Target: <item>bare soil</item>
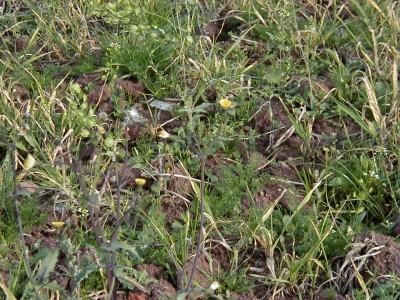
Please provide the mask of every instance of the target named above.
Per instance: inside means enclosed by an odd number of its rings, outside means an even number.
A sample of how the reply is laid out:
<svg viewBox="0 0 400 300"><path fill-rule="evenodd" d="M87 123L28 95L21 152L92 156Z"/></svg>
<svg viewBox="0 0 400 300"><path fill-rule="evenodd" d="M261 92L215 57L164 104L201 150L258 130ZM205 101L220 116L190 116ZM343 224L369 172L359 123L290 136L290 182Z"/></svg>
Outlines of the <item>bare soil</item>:
<svg viewBox="0 0 400 300"><path fill-rule="evenodd" d="M341 123L336 119L315 118L311 125L313 135L311 144L307 147L299 136L294 132L284 104L278 98L271 98L264 101L250 123L244 125L243 131L255 130L261 136L255 140L256 148L246 152L247 144L241 144L237 150L243 154L242 159L244 166L253 161L259 162L259 172L270 175L272 179L253 195L252 199L242 198L241 212L244 216L254 204L261 209L269 207L279 198L278 204L290 211L297 207L305 195L300 182L298 171L316 162L323 162L327 159L321 148L329 146L333 140L339 144L350 136L357 137L360 133L360 127L353 122ZM152 136L156 140L156 128L144 125L154 123L153 116L157 114L157 124L164 124L163 129L170 133L184 125L183 120L175 119L172 113L165 111L149 111L148 106L138 101L146 92L142 83L127 79L119 79L109 82L102 79L103 73L82 74L73 80L85 90L89 86L93 86L87 94L89 102L96 107L96 113L110 114L115 110L111 99L114 89L119 89L130 98L146 122L129 125L127 131L129 150L142 136ZM356 236L349 248L358 246L357 251L348 251L348 256L337 258L333 262L341 272L337 284L341 286L341 294L333 295L323 288L312 295L304 294L302 299L349 299L347 294L350 281L354 282L354 265L349 263L350 259L364 255L365 262L359 272L367 281L371 273L381 276L394 272L400 277L400 247L397 239L374 232L368 232ZM138 300L175 299L179 290L182 290L193 269L194 252L173 279L165 267L151 264L141 264L136 267L138 271L146 270L149 278L155 279L146 286L129 291L121 290L121 299ZM182 165L171 157L167 157L171 176L165 184L166 189L171 192L163 197L161 201L162 210L169 225L180 219L182 213L189 209L187 201L194 192L190 181L185 176L190 177ZM228 273L231 269L229 250L220 244L207 243L207 255L203 253L196 264L195 285L208 290L211 285L210 278L220 269ZM69 219L70 224L69 228L64 234L71 236L80 228L82 219L78 220L71 212L60 213L51 211L47 226L43 228L33 227L25 236L25 243L32 248L39 240L41 246L50 249L59 246L60 241L50 222ZM261 245L256 243L238 255L245 268L261 270L259 275L268 275L266 262L270 253ZM329 74L325 74L324 79L303 80L301 76L294 75L292 79L299 87L297 93L303 94L306 89L312 88L323 96L335 87L329 78ZM230 299L250 300L257 299L269 299L270 288L255 281L255 288L239 293L231 293ZM120 181L124 181L124 188L134 189L136 185L135 179L144 177L142 171L130 164L120 169L118 175ZM201 33L220 41L229 41L225 24L219 23L211 23L199 29ZM68 290L74 281L64 274L61 267L67 264L66 253L61 252L57 269L52 276L59 285ZM208 157L206 165L210 172L218 177L219 167L222 163L226 163L217 152L212 156ZM90 146L80 149L80 156L83 161L91 160L97 154L99 149ZM14 85L13 92L18 99L26 99L31 91L22 86ZM112 179L116 176L115 170L108 170L108 177L103 176L98 183L98 188L108 179L111 188L116 188ZM20 37L15 42L16 51L27 49L29 37ZM280 300L298 299L297 293L288 291L273 299ZM94 255L89 248L81 248L81 260L94 259ZM189 299L200 299L205 294L197 291L189 295ZM10 276L3 271L1 277L6 284ZM273 153L276 161L272 164L266 163ZM153 182L149 181L143 189L149 189ZM210 91L210 102L215 100L212 91ZM399 234L399 225L394 228L394 232ZM309 209L311 204L306 204L305 209ZM309 10L304 13L314 15ZM158 169L155 161L153 168ZM344 10L348 16L352 13ZM91 229L87 223L85 228Z"/></svg>
<svg viewBox="0 0 400 300"><path fill-rule="evenodd" d="M244 216L254 204L261 208L266 208L273 204L275 200L281 197L278 204L290 211L297 207L305 195L301 187L297 169L304 167L317 160L325 160L321 148L329 145L330 139L324 137L335 135L339 141L345 139L347 134L357 134L360 130L356 124L340 124L332 120L316 119L312 125L314 136L311 151L305 152L303 142L295 133L287 134L291 124L283 104L277 99L267 99L270 104L262 107L255 115L251 123L244 126L253 128L262 135L256 141L256 150L251 151L243 156L243 163L247 164L253 161L259 162L260 172L264 172L272 176L273 180L265 184L264 188L254 193L252 201L246 198L242 200L242 212ZM160 299L174 299L192 273L194 256L191 255L176 278L170 278L163 266L144 264L137 266L138 271L146 270L148 275L153 281L143 288L130 291L121 291L121 299L139 300ZM357 254L363 255L378 247L379 251L367 258L363 268L359 272L367 279L371 273L382 274L397 273L400 277L400 246L391 238L375 232L370 232L356 236L353 242L364 245ZM172 193L162 198L161 207L169 225L180 219L181 214L189 208L188 203L182 198L189 198L193 191L190 181L184 177L189 175L179 163L173 161L173 157L167 157L172 168L168 171L173 175L165 184ZM229 273L231 269L228 250L220 244L208 244L208 255L201 255L197 263L194 281L196 286L208 289L212 283L209 279L219 268ZM71 237L81 221L73 217L73 214L51 214L46 228L33 228L26 234L25 241L30 248L40 239L41 247L54 248L60 244L51 222L69 217L70 229L64 233ZM109 113L113 106L110 100L111 91L108 84L99 80L100 74L89 74L78 77L75 81L82 85L96 82L96 87L88 95L91 102L98 107L96 111ZM264 276L268 273L266 263L269 256L268 251L260 245L255 245L239 255L242 261L247 261L247 268L265 269ZM251 290L240 293L231 293L230 299L267 299L270 290L261 284ZM143 177L141 170L128 165L121 168L118 177L123 179L125 188L135 188L135 179ZM143 91L141 84L123 80L117 80L119 87L136 99ZM132 144L144 134L148 134L152 129L135 123L128 128L129 143ZM312 295L304 294L304 299L347 299L345 287L341 295L337 294L333 296L323 289ZM160 115L162 122L168 124L165 130L172 131L183 124L181 120L172 120L173 114L163 111ZM58 268L54 278L59 285L67 289L72 285L72 279L63 275L62 269ZM217 154L207 159L207 167L218 176L218 167L222 161ZM351 277L352 265L346 265L341 284L345 285L344 280L355 280ZM96 149L88 147L81 155L82 159L90 158ZM276 154L276 163L263 166L271 152ZM297 299L296 293L286 293L274 299ZM141 114L151 122L150 115L144 106L138 105ZM65 253L60 253L59 267L67 264ZM198 299L205 296L200 292L193 292L188 299ZM109 184L113 186L114 170L109 170L108 176ZM91 255L91 250L83 248L81 259ZM279 147L273 148L271 141L282 141ZM335 262L338 266L345 263L345 257ZM15 92L21 91L21 98L26 95L25 89L16 89ZM106 179L104 175L98 184L99 188ZM3 273L3 280L7 281L7 274ZM176 198L173 193L183 196ZM246 147L245 143L239 147ZM288 191L282 196L284 190Z"/></svg>

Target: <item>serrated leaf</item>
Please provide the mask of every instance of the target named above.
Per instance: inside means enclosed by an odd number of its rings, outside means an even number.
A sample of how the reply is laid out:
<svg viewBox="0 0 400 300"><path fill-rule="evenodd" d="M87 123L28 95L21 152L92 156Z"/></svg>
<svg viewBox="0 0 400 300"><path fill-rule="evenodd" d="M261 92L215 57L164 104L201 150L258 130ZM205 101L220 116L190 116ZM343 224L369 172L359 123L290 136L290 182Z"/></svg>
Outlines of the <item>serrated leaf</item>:
<svg viewBox="0 0 400 300"><path fill-rule="evenodd" d="M27 131L26 134L23 135L24 139L35 149L40 149L40 147L35 137L31 131Z"/></svg>
<svg viewBox="0 0 400 300"><path fill-rule="evenodd" d="M203 103L199 105L194 108L193 111L195 113L206 113L208 112L204 109L210 106L212 104L210 103Z"/></svg>
<svg viewBox="0 0 400 300"><path fill-rule="evenodd" d="M290 216L286 215L284 216L283 216L282 220L284 224L284 225L288 226L287 225L292 223L292 218Z"/></svg>
<svg viewBox="0 0 400 300"><path fill-rule="evenodd" d="M65 289L58 284L54 282L49 282L43 285L37 286L39 289L43 289L56 290L61 292L65 292Z"/></svg>
<svg viewBox="0 0 400 300"><path fill-rule="evenodd" d="M50 271L51 273L54 269L57 262L59 253L59 249L58 248L54 248L52 249L41 249L38 253L41 257L45 256L42 260L41 266L37 274L36 275L36 279L39 284L42 284L47 282L49 277Z"/></svg>
<svg viewBox="0 0 400 300"><path fill-rule="evenodd" d="M101 249L108 251L115 251L121 249L125 250L131 253L137 259L141 261L140 255L137 253L136 249L137 248L130 245L126 242L122 241L117 241L106 247L101 247Z"/></svg>
<svg viewBox="0 0 400 300"><path fill-rule="evenodd" d="M17 142L16 144L16 148L24 151L28 151L27 150L25 146L22 142Z"/></svg>
<svg viewBox="0 0 400 300"><path fill-rule="evenodd" d="M86 267L74 278L74 283L71 289L73 291L77 288L78 284L83 280L91 273L98 270L101 267L98 265L93 264Z"/></svg>
<svg viewBox="0 0 400 300"><path fill-rule="evenodd" d="M31 193L26 189L21 189L19 190L15 193L12 195L17 196L27 196L25 197L31 196Z"/></svg>

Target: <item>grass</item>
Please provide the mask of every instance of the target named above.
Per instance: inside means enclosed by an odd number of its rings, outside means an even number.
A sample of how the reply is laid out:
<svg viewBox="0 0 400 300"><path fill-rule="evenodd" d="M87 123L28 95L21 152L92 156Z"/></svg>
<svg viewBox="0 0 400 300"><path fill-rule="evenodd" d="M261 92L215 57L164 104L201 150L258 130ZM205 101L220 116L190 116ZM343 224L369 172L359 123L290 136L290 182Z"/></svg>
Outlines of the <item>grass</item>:
<svg viewBox="0 0 400 300"><path fill-rule="evenodd" d="M369 230L389 235L400 212L399 143L399 48L400 12L396 2L351 0L343 4L332 2L280 0L274 1L162 1L49 1L40 5L35 2L8 0L1 4L0 25L0 160L0 226L1 296L11 299L46 299L57 297L64 299L115 299L121 293L149 295L157 291L151 285L164 279L175 292L156 297L180 299L202 296L212 299L235 299L239 293L268 298L291 294L301 298L323 292L333 298L339 293L357 299L398 299L398 273L378 274L366 264L355 270L349 262L358 251L349 250L356 236ZM162 266L162 275L150 274L147 265ZM350 274L354 284L343 285L341 280ZM336 270L339 258L345 268Z"/></svg>

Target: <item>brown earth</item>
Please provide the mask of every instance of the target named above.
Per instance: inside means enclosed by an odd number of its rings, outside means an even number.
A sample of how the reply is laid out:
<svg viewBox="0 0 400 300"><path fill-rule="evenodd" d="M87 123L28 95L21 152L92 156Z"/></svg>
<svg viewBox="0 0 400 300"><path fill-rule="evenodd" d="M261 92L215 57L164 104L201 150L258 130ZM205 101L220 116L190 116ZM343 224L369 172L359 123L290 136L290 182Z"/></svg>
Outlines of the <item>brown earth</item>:
<svg viewBox="0 0 400 300"><path fill-rule="evenodd" d="M341 124L336 120L316 119L310 125L313 133L312 142L307 149L301 139L291 128L291 123L284 105L278 98L265 99L265 104L254 116L251 123L244 125L247 129L253 128L261 135L256 141L256 150L246 151L246 144L242 144L238 150L243 153L243 165L255 161L260 172L264 172L272 176L272 180L265 184L263 189L256 192L251 199L247 198L242 199L242 214L245 215L254 204L263 210L273 205L281 205L288 210L294 210L304 197L297 170L316 160L324 161L326 158L319 149L330 146L333 135L339 143L350 135L356 136L361 129L354 123ZM173 157L166 157L165 161L170 168L163 171L172 175L160 182L166 192L160 203L169 225L180 220L181 214L189 208L188 203L193 192L189 175L179 162L174 161ZM400 274L400 248L392 239L374 232L356 236L354 243L363 243L363 247L359 254L366 253L379 246L379 254L369 257L361 274L367 278L370 271L384 275L393 272ZM183 265L181 274L171 282L163 267L149 264L136 266L138 270L146 270L149 278L155 279L141 290L134 290L126 294L130 299L173 299L189 278L193 268L193 256ZM198 261L194 281L196 286L208 289L212 283L209 279L219 267L230 273L229 251L220 245L210 245L213 250L207 256L201 255ZM97 106L97 113L104 112L108 114L115 109L110 99L112 92L109 84L101 80L102 73L82 75L74 80L83 87L90 83L96 85L88 95L89 102ZM66 234L70 236L81 221L75 220L72 214L54 214L49 219L47 229L33 227L25 238L26 245L30 247L40 240L42 247L51 249L60 245L57 236L51 226L52 221L68 218L71 225ZM151 114L144 105L137 103L136 107L146 122L129 125L127 131L129 143L133 144L144 135L153 135L157 140L155 127L147 125L152 123ZM248 266L268 274L267 261L269 254L260 244L242 253L243 259L248 260ZM135 189L136 185L135 179L147 177L142 171L129 165L120 165L118 179L124 182L123 188ZM144 93L143 86L139 83L117 79L112 86L117 86L134 100ZM230 299L263 299L271 291L261 284L252 290L241 293L231 293ZM171 133L184 124L181 120L175 118L171 112L160 111L158 123L165 124L163 129ZM206 166L218 177L218 165L230 163L217 153L207 159ZM115 189L117 185L114 168L102 176L97 186L107 185ZM314 295L304 295L304 299L348 299L338 294L333 297L323 289ZM54 278L60 286L68 289L73 282L63 275L61 269L56 269ZM81 150L80 158L86 160L98 154L98 149L90 147ZM319 86L321 92L327 92L332 86L328 83L310 82ZM16 86L14 92L23 98L29 93L23 88ZM59 266L67 266L66 253L60 253ZM144 189L150 189L156 181L148 177ZM82 259L91 259L90 250L84 249ZM351 275L351 266L347 265L344 272L344 279ZM278 299L297 299L295 295L283 294ZM203 292L194 292L188 299L204 296ZM300 88L304 90L310 81L301 81ZM341 280L343 296L347 292L345 283ZM159 161L154 161L152 167L158 172ZM269 162L271 154L274 158L274 163ZM6 281L8 277L5 272L2 279ZM311 206L306 204L306 209Z"/></svg>
<svg viewBox="0 0 400 300"><path fill-rule="evenodd" d="M244 216L254 204L262 210L273 205L281 205L289 211L297 207L305 195L297 171L316 161L324 162L326 158L321 148L330 146L334 139L339 144L347 138L360 134L360 128L353 122L341 123L336 119L315 118L309 125L312 133L311 145L306 145L293 129L284 104L278 98L264 99L250 123L244 125L243 130L255 129L261 136L255 140L256 149L246 152L246 144L241 145L242 160L245 165L257 160L259 172L271 175L272 179L250 198L242 199L241 212ZM380 276L395 272L400 277L400 247L395 239L375 232L367 232L356 236L348 251L348 255L333 260L332 265L338 269L335 285L340 286L341 294L331 295L324 288L312 295L303 294L303 299L349 299L348 290L350 282L356 285L354 265L350 263L352 259L365 256L363 267L358 270L366 281L372 272ZM136 179L145 177L147 182L143 189L150 190L155 183L161 183L165 193L161 201L162 212L166 215L168 225L180 220L182 213L189 209L188 201L193 193L190 176L181 164L172 157L165 157L170 168L162 172L171 174L165 180L150 178L139 169L131 165L120 166L117 172L113 169L104 174L97 184L98 189L106 183L112 190L118 187L115 178L124 183L123 188L136 189ZM127 136L130 147L143 136L151 136L156 142L158 126L152 124L155 111L150 112L148 106L139 101L146 92L142 83L120 78L112 81L102 79L103 73L82 74L73 80L84 88L93 86L87 94L89 102L97 108L96 112L110 114L115 109L111 99L112 94L121 92L130 99L145 121L141 123L128 124ZM121 294L121 298L133 300L174 299L179 291L184 288L193 269L194 252L183 265L176 278L170 278L164 267L151 264L141 264L136 267L138 271L146 270L148 279L155 279L146 286ZM220 269L229 274L231 267L228 249L220 244L207 243L206 247L210 250L201 254L196 265L197 270L194 277L194 286L208 289L212 283L210 279ZM70 223L64 234L71 237L87 219L79 219L71 212L51 212L45 228L33 227L25 236L25 242L29 248L40 242L41 247L51 249L60 246L59 237L50 223L56 221L64 220ZM269 251L258 242L239 253L242 261L247 261L249 270L246 274L269 274L267 262L271 258ZM299 86L297 93L301 95L307 90L312 89L321 96L320 102L335 87L329 78L329 74L325 74L324 79L305 79L300 75L293 75L291 80ZM210 22L199 29L199 33L212 39L228 41L227 31L228 26L223 20ZM230 299L250 300L255 299L267 299L271 289L255 280L257 286L250 291L230 294ZM67 253L61 251L57 268L52 277L60 286L68 290L74 280L65 275L62 268L67 266ZM173 112L158 111L157 124L170 133L184 125L182 120L174 118ZM207 168L218 177L218 165L227 164L218 151L206 161ZM24 87L14 84L12 91L16 98L23 100L29 97L30 91ZM80 158L85 161L98 154L98 149L89 146L80 150ZM15 41L15 51L22 51L28 47L29 37L22 36ZM97 259L90 249L81 248L81 261ZM273 299L279 300L299 299L296 293L283 293ZM0 272L1 280L7 284L10 275L6 272ZM345 7L340 12L344 18L351 16L352 12ZM189 299L195 299L206 294L197 291L189 295ZM150 165L156 172L161 172L158 160ZM313 15L313 8L311 4L305 8L305 15ZM36 188L28 185L20 187L34 194ZM211 102L215 101L213 91L209 91ZM400 220L394 229L398 236ZM330 1L320 1L322 5L329 5ZM84 224L84 229L90 229L90 225ZM231 238L233 245L238 237ZM272 156L274 163L269 163ZM306 204L306 210L311 205Z"/></svg>
<svg viewBox="0 0 400 300"><path fill-rule="evenodd" d="M289 131L291 124L283 105L278 99L268 99L269 105L265 105L254 117L252 123L247 125L255 128L262 136L256 140L257 149L248 153L243 156L243 163L248 164L255 160L260 171L271 175L274 179L265 184L264 188L253 195L253 200L245 198L242 203L242 213L245 214L252 206L254 202L259 208L269 208L279 198L278 204L292 211L303 198L304 194L299 183L301 181L295 168L301 167L317 158L304 153L303 142L295 133ZM379 254L369 258L361 272L367 279L369 272L385 275L392 271L400 275L400 247L390 238L374 232L369 232L356 237L353 243L363 243L363 248L357 253L361 254L370 253L371 249L379 247ZM188 209L188 200L193 192L190 180L190 176L180 164L174 161L172 157L166 157L170 169L164 171L172 175L165 182L161 182L167 192L162 199L161 205L169 225L180 219L181 214ZM163 267L149 264L138 265L137 270L147 270L148 277L155 280L141 290L133 290L127 294L130 299L173 299L189 278L193 268L193 256L183 265L181 274L170 283ZM221 245L210 245L213 250L207 256L201 255L197 263L194 281L196 286L208 289L212 283L209 279L220 268L230 273L229 250ZM349 134L357 134L359 128L353 124L346 124L346 130L341 124L328 120L318 119L311 125L315 136L312 146L315 150L323 146L329 146L330 136L335 134L339 140L345 139L344 129ZM40 239L41 246L50 249L58 246L57 236L51 226L52 221L69 218L70 228L65 234L71 235L79 222L71 216L56 214L48 220L48 229L34 228L26 235L25 242L30 247ZM269 253L259 245L240 254L248 260L249 267L269 273L266 263ZM129 165L120 165L119 180L124 182L123 188L135 189L135 179L147 176L139 170ZM248 292L230 294L231 299L263 299L271 291L261 285ZM218 176L218 165L228 163L216 155L207 159L207 166ZM152 130L140 124L136 130L133 124L129 130L130 141L134 143L140 136L140 132ZM304 295L304 299L348 299L338 294L333 297L323 290L312 296ZM109 186L116 188L114 168L98 181L98 188L107 181ZM181 121L167 122L174 117L169 113L162 113L162 121L167 123L170 132L182 125ZM72 283L70 279L62 275L61 269L56 269L60 273L54 277L60 286L68 289ZM110 101L108 92L96 96L92 99L93 103L106 103ZM99 74L92 74L76 79L81 84L98 80ZM67 265L66 253L60 253L59 266ZM140 112L151 123L150 116L142 105ZM278 299L297 299L295 295L283 294ZM193 292L188 299L204 296L203 292ZM275 154L275 163L271 164L267 163L271 153ZM348 265L344 272L344 276L350 276L352 266ZM91 156L92 149L85 149L86 153L82 158ZM145 188L150 189L155 180L148 182ZM101 83L96 86L102 89L107 85ZM275 141L280 141L280 146L274 148ZM154 162L154 169L158 169L158 162ZM85 254L90 256L90 251L84 250ZM7 280L5 273L2 279ZM344 287L342 293L347 294Z"/></svg>

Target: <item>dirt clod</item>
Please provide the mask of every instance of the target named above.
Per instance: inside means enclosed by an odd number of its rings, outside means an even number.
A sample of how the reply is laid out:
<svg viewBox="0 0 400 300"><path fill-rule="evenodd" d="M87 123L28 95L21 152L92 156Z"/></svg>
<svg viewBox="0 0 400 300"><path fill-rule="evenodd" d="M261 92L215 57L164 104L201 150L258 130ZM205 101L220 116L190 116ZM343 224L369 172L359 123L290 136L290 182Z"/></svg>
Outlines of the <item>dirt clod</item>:
<svg viewBox="0 0 400 300"><path fill-rule="evenodd" d="M20 36L20 37L16 39L15 44L15 48L16 52L19 52L28 48L31 38L27 36Z"/></svg>
<svg viewBox="0 0 400 300"><path fill-rule="evenodd" d="M107 102L110 100L111 92L111 90L108 84L104 84L106 85L101 85L94 87L94 89L89 92L88 97L89 102L93 105L96 105L100 103Z"/></svg>
<svg viewBox="0 0 400 300"><path fill-rule="evenodd" d="M370 257L365 265L365 271L370 270L378 276L388 274L395 273L400 277L400 245L393 240L392 238L376 232L371 231L369 232L361 233L354 238L354 243L359 243L364 244L363 253L375 253L377 254ZM368 276L367 272L365 272L365 276ZM377 251L373 251L374 248Z"/></svg>
<svg viewBox="0 0 400 300"><path fill-rule="evenodd" d="M205 255L201 254L197 260L196 269L195 275L193 281L193 287L200 287L205 289L209 288L212 282L210 280L212 274L208 260ZM184 278L188 281L191 275L193 269L194 255L184 264L183 269ZM193 292L189 295L188 299L195 299L201 295L201 292Z"/></svg>
<svg viewBox="0 0 400 300"><path fill-rule="evenodd" d="M149 278L153 278L158 279L162 277L164 272L164 268L161 266L159 266L151 264L141 264L137 266L137 270L140 271L141 271L145 270L147 273L147 277Z"/></svg>
<svg viewBox="0 0 400 300"><path fill-rule="evenodd" d="M18 99L24 100L28 98L30 92L29 89L26 88L20 85L16 84L12 86L12 94L16 96L17 100Z"/></svg>
<svg viewBox="0 0 400 300"><path fill-rule="evenodd" d="M152 292L150 298L149 296L149 300L161 300L174 299L172 298L176 296L176 291L172 284L167 281L163 279L160 279L155 282L149 284L149 288L150 288Z"/></svg>
<svg viewBox="0 0 400 300"><path fill-rule="evenodd" d="M144 88L143 84L139 83L136 83L129 80L121 79L116 79L115 82L125 93L133 97L133 99L135 99L143 95L144 93Z"/></svg>

